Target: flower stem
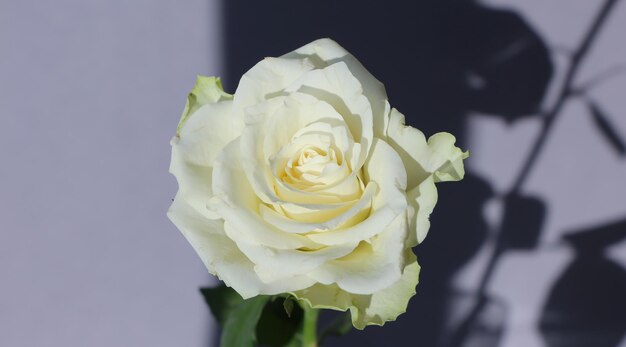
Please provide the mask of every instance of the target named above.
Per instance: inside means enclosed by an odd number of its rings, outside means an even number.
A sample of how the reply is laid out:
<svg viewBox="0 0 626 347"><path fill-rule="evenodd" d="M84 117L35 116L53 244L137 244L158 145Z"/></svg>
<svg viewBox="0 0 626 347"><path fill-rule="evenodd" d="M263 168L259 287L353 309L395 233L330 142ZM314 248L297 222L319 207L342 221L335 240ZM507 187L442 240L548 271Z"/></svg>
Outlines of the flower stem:
<svg viewBox="0 0 626 347"><path fill-rule="evenodd" d="M317 319L318 321L319 310L312 308L308 307L307 303L302 305L304 312L303 326L302 337L302 347L318 347L317 336Z"/></svg>

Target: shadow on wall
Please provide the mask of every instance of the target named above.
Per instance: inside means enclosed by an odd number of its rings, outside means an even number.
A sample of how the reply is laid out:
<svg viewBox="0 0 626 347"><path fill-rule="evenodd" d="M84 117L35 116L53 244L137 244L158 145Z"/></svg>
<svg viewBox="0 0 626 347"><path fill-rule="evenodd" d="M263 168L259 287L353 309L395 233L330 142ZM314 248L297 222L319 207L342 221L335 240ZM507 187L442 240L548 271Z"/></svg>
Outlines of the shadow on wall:
<svg viewBox="0 0 626 347"><path fill-rule="evenodd" d="M607 248L626 239L626 219L595 228L576 231L566 236L566 240L575 250L575 258L565 270L551 290L541 318L540 329L548 347L580 347L584 346L607 347L619 346L626 330L626 278L622 267L606 257Z"/></svg>
<svg viewBox="0 0 626 347"><path fill-rule="evenodd" d="M407 123L420 128L426 135L445 130L456 135L462 148L466 148L465 117L469 112L493 114L510 121L527 116L551 116L538 112L553 71L548 49L542 39L521 16L514 12L491 9L471 1L443 0L382 2L378 1L349 1L287 2L278 0L256 1L225 1L225 43L227 74L223 79L226 90L233 92L242 73L266 56L277 56L319 38L331 37L357 57L369 71L385 84L391 104L407 116ZM364 332L354 331L339 340L330 340L325 346L403 346L413 344L423 346L499 346L499 338L506 327L507 308L505 303L487 296L484 291L490 276L487 269L468 315L454 333L442 339L442 331L449 321L445 314L450 303L450 280L460 267L476 254L490 233L483 217L483 206L494 194L489 183L469 172L462 184L452 186L440 185L440 203L431 218L433 228L424 245L415 249L423 269L417 294L411 301L407 313L384 328L370 327ZM604 258L598 250L624 236L624 223L606 228L582 232L568 239L579 255L557 282L546 305L540 328L549 346L591 346L563 340L574 329L581 335L600 334L613 343L590 344L594 346L616 346L626 329L624 316L611 315L610 302L624 312L626 275L620 267ZM512 249L530 249L536 247L546 210L542 200L520 195L519 188L527 173L521 172L516 187L504 197L506 212L492 260L492 269L502 254ZM580 298L592 295L593 289L584 283L594 281L594 290L604 293L605 302L598 307ZM501 323L491 328L480 324L487 316ZM598 246L586 252L588 243Z"/></svg>

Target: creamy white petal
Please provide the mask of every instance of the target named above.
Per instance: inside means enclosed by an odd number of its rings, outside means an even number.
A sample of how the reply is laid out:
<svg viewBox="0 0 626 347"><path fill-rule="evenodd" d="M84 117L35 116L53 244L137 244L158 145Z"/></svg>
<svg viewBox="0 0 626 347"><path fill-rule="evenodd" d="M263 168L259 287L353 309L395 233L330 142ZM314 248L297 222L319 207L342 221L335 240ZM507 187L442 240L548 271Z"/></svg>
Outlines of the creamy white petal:
<svg viewBox="0 0 626 347"><path fill-rule="evenodd" d="M372 143L373 131L373 122L372 107L368 100L363 94L363 89L361 83L352 74L344 62L338 62L325 68L308 72L304 74L287 87L285 91L289 93L301 92L315 96L318 100L322 100L329 104L341 115L348 126L355 141L359 143L365 148L369 149Z"/></svg>
<svg viewBox="0 0 626 347"><path fill-rule="evenodd" d="M285 233L265 222L259 214L259 206L262 202L256 195L249 184L240 162L239 138L227 145L216 161L213 173L213 191L215 195L209 202L209 208L223 218L230 227L226 229L229 237L237 243L244 242L253 242L278 249L314 248L320 246L301 235Z"/></svg>
<svg viewBox="0 0 626 347"><path fill-rule="evenodd" d="M348 228L328 231L323 233L309 235L310 239L318 243L328 245L335 245L345 242L366 240L382 232L399 214L403 214L407 207L407 198L405 194L407 176L403 164L398 154L385 141L375 138L372 150L364 169L365 180L370 184L376 183L378 189L374 197L370 214L364 221Z"/></svg>
<svg viewBox="0 0 626 347"><path fill-rule="evenodd" d="M363 329L369 325L383 325L389 321L393 321L401 314L405 312L411 297L416 293L415 289L418 282L420 269L415 256L409 248L405 252L406 265L403 270L401 278L390 286L370 295L361 295L350 293L340 288L336 284L326 285L318 283L306 289L291 293L301 300L305 301L310 307L345 311L349 309L351 313L353 325L358 329Z"/></svg>
<svg viewBox="0 0 626 347"><path fill-rule="evenodd" d="M309 287L316 282L310 278L302 275L293 277L288 281L264 282L260 280L254 271L254 264L237 248L236 244L225 235L223 222L219 220L210 220L205 218L182 200L177 197L168 212L168 216L189 242L201 259L210 273L216 275L228 285L236 290L242 297L247 298L262 294L277 294Z"/></svg>
<svg viewBox="0 0 626 347"><path fill-rule="evenodd" d="M437 202L438 197L438 193L435 185L433 176L429 176L416 187L407 192L408 200L414 212L410 217L409 224L410 230L415 231L410 234L410 237L408 241L409 246L414 246L423 241L427 235L430 225L429 217L433 210Z"/></svg>
<svg viewBox="0 0 626 347"><path fill-rule="evenodd" d="M315 187L307 187L307 189L300 189L281 180L275 182L275 189L276 195L280 200L273 201L283 206L291 204L298 204L304 206L312 204L310 203L321 204L331 204L359 199L362 194L361 184L359 180L358 174L349 173L347 176L343 177L337 181L324 186L320 185L319 189L312 189ZM325 210L328 207L320 207Z"/></svg>
<svg viewBox="0 0 626 347"><path fill-rule="evenodd" d="M354 309L351 310L353 325L358 329L362 329L369 325L377 325L381 326L390 321L394 321L398 316L406 311L410 298L414 296L416 292L416 287L419 281L419 277L420 267L415 256L410 249L406 250L407 258L406 264L400 279L390 286L378 292L374 293L371 297L359 296L354 297L353 303L359 312L355 313Z"/></svg>
<svg viewBox="0 0 626 347"><path fill-rule="evenodd" d="M251 184L255 191L264 202L272 204L284 200L276 195L275 186L278 182L274 176L271 167L271 158L280 152L281 147L291 142L292 137L300 130L315 122L324 122L328 120L343 121L331 106L308 95L297 93L285 97L278 97L267 101L247 110L246 121L247 125L242 132L241 141L242 164ZM304 194L300 200L312 203L331 203L337 200L333 197L326 198L321 194Z"/></svg>
<svg viewBox="0 0 626 347"><path fill-rule="evenodd" d="M374 200L374 209L387 205L391 206L396 211L402 211L406 206L406 201L404 193L407 186L407 173L405 170L401 159L397 152L387 143L381 139L375 139L373 147L364 169L366 182L376 182L380 187L380 192Z"/></svg>
<svg viewBox="0 0 626 347"><path fill-rule="evenodd" d="M304 222L292 219L268 207L261 208L261 214L267 222L286 232L299 233L307 233L313 231L319 232L332 230L340 227L352 219L359 214L364 217L368 216L365 213L369 212L372 199L377 189L377 185L373 183L367 187L362 196L358 201L341 209L341 213L328 219L321 219L317 216L316 221Z"/></svg>
<svg viewBox="0 0 626 347"><path fill-rule="evenodd" d="M298 60L268 57L258 63L243 75L238 85L234 98L235 108L242 112L248 107L258 104L267 99L280 95L285 87L292 83L296 79L306 72L314 69L313 64L307 59L298 59Z"/></svg>
<svg viewBox="0 0 626 347"><path fill-rule="evenodd" d="M207 204L212 195L212 167L193 164L189 163L184 160L184 154L180 152L173 140L170 167L170 172L176 177L179 188L176 199L183 200L195 209L199 213L210 219L217 219L219 216L207 208Z"/></svg>
<svg viewBox="0 0 626 347"><path fill-rule="evenodd" d="M434 172L435 182L454 181L462 180L465 174L463 160L469 156L469 152L462 152L459 148L454 145L456 141L455 137L451 134L447 133L436 133L429 138L428 143L432 155L429 162L429 170Z"/></svg>
<svg viewBox="0 0 626 347"><path fill-rule="evenodd" d="M372 108L374 131L374 135L379 138L384 138L389 118L389 107L387 101L387 97L384 85L380 82L368 71L363 66L355 57L334 41L328 38L324 38L312 42L294 51L283 56L283 58L298 59L296 60L306 59L314 63L316 67L320 69L338 62L344 62L350 71L360 82L363 88L363 94L367 97Z"/></svg>
<svg viewBox="0 0 626 347"><path fill-rule="evenodd" d="M205 207L212 194L212 168L215 160L225 145L238 135L241 130L243 123L230 116L232 101L221 101L216 103L206 104L196 109L194 113L186 117L184 125L180 127L177 135L171 140L172 152L170 167L170 171L177 179L179 186L179 198L184 199L199 212L210 218L217 218L217 216ZM219 128L224 129L216 135L213 130Z"/></svg>
<svg viewBox="0 0 626 347"><path fill-rule="evenodd" d="M384 288L400 279L404 263L403 252L408 231L406 213L402 213L395 218L383 231L371 238L369 242L362 241L354 251L345 257L327 262L308 275L321 283L328 284L336 283L339 287L351 293L360 294L371 294Z"/></svg>
<svg viewBox="0 0 626 347"><path fill-rule="evenodd" d="M408 173L407 187L410 189L416 186L432 173L421 166L420 161L425 156L428 151L428 146L424 134L418 129L405 125L405 116L394 108L390 112L390 122L387 131L387 141L396 151L400 156Z"/></svg>
<svg viewBox="0 0 626 347"><path fill-rule="evenodd" d="M243 130L243 119L235 117L231 112L232 108L232 101L223 101L216 103L203 105L192 114L181 128L178 135L172 140L172 145L176 147L183 160L192 164L211 167L224 146L240 135ZM215 131L215 129L220 129L220 131Z"/></svg>
<svg viewBox="0 0 626 347"><path fill-rule="evenodd" d="M401 156L407 170L410 174L407 188L412 189L433 173L437 182L444 181L454 181L462 179L464 175L463 160L468 157L468 153L462 151L454 145L456 139L450 133L438 133L432 136L426 141L424 134L416 128L405 125L405 116L395 109L391 109L390 121L387 133L387 140Z"/></svg>
<svg viewBox="0 0 626 347"><path fill-rule="evenodd" d="M310 240L319 244L331 246L336 245L340 245L347 242L351 242L368 241L373 237L383 232L388 225L394 220L398 213L388 206L386 206L364 216L361 221L347 227L334 230L330 230L323 232L306 234Z"/></svg>
<svg viewBox="0 0 626 347"><path fill-rule="evenodd" d="M280 179L274 175L271 166L271 161L284 145L288 144L296 133L300 130L318 122L327 123L332 126L341 126L343 119L330 105L309 95L298 93L293 93L285 97L276 97L248 110L246 116L246 124L241 137L242 164L252 186L257 195L266 203L275 205L284 203L301 204L332 204L337 202L355 199L360 193L357 175L359 171L352 171L348 176L333 183L314 190L314 194L303 190L293 189ZM352 144L352 150L347 150L345 156L350 158L356 145ZM365 161L364 153L357 151Z"/></svg>
<svg viewBox="0 0 626 347"><path fill-rule="evenodd" d="M246 240L237 240L237 246L255 265L255 271L261 280L267 282L282 280L299 275L304 275L313 278L309 273L330 260L343 257L353 251L358 245L348 243L337 246L325 247L314 249L277 249L249 242ZM226 233L229 234L229 224L225 225Z"/></svg>

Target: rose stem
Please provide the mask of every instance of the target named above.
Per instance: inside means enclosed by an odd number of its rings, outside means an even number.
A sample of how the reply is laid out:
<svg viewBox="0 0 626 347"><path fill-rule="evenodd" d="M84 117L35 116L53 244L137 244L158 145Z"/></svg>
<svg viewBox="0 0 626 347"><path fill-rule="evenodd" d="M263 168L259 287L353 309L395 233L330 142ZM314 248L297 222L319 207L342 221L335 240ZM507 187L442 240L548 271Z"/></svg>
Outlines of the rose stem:
<svg viewBox="0 0 626 347"><path fill-rule="evenodd" d="M319 310L310 307L306 304L302 305L304 312L303 326L302 335L302 347L318 347L317 338L317 323L319 312Z"/></svg>

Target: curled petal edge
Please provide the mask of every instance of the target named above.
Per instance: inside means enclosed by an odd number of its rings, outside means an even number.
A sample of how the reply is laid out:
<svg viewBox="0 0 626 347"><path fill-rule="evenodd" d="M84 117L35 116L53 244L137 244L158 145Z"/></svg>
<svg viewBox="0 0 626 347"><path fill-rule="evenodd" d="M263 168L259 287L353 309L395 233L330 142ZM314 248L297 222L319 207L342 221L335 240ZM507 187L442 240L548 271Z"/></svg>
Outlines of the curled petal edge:
<svg viewBox="0 0 626 347"><path fill-rule="evenodd" d="M370 295L360 295L352 294L340 289L336 284L328 285L316 284L306 289L289 293L313 309L330 309L340 311L350 310L353 326L362 331L366 326L373 325L382 326L387 322L396 320L398 316L406 311L410 298L415 295L419 277L420 267L411 249L406 249L407 261L400 280L380 291Z"/></svg>

